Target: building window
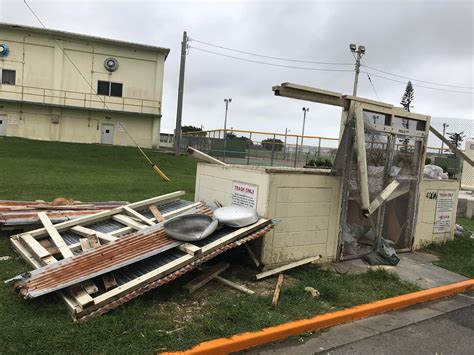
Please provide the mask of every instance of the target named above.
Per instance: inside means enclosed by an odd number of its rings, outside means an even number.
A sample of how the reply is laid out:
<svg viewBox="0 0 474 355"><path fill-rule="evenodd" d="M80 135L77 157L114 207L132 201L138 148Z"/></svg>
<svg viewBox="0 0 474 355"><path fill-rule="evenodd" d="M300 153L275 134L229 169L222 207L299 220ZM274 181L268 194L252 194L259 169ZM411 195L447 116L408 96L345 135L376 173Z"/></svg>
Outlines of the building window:
<svg viewBox="0 0 474 355"><path fill-rule="evenodd" d="M122 97L123 89L123 84L121 83L117 83L106 81L100 81L99 79L97 89L97 94L100 95L118 97Z"/></svg>
<svg viewBox="0 0 474 355"><path fill-rule="evenodd" d="M15 70L11 70L3 69L1 72L1 83L7 85L16 85L16 72Z"/></svg>

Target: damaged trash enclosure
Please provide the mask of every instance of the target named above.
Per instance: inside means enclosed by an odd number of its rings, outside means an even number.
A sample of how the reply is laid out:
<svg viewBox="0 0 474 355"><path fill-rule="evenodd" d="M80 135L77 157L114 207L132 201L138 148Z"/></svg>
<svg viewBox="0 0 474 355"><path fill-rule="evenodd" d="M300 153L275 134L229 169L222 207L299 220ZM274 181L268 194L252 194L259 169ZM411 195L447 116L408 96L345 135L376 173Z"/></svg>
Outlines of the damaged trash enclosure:
<svg viewBox="0 0 474 355"><path fill-rule="evenodd" d="M343 176L342 206L340 223L342 234L340 258L347 259L358 257L371 251L377 239L383 237L398 251L411 251L416 223L417 204L429 124L429 117L401 112L394 113L392 109L373 103L351 101L349 114L344 126L343 143L339 149L335 166L345 165L345 169L340 172ZM370 201L376 201L385 188L394 181L399 184L395 189L375 211L368 211ZM360 136L363 144L357 145L358 133L355 128L357 119L363 122L363 132ZM362 201L365 185L368 192L368 200ZM365 154L366 162L359 156Z"/></svg>

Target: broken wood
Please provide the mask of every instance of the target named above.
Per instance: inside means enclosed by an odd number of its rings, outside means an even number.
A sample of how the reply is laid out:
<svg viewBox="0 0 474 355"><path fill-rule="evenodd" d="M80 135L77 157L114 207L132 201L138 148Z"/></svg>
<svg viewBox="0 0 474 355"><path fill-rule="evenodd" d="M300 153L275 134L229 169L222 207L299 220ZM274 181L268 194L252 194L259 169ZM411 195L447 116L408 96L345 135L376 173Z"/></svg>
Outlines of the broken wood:
<svg viewBox="0 0 474 355"><path fill-rule="evenodd" d="M280 293L281 289L284 279L284 274L282 273L280 273L278 277L274 293L271 304L272 308L276 308L278 303Z"/></svg>
<svg viewBox="0 0 474 355"><path fill-rule="evenodd" d="M128 216L122 214L118 214L113 216L112 215L112 219L127 226L131 227L137 230L142 230L146 228L147 228L147 226L134 220Z"/></svg>
<svg viewBox="0 0 474 355"><path fill-rule="evenodd" d="M148 218L144 216L138 212L131 208L127 206L124 206L124 209L127 214L136 218L140 221L145 223L150 226L153 226L155 223Z"/></svg>
<svg viewBox="0 0 474 355"><path fill-rule="evenodd" d="M59 250L63 258L68 258L73 256L73 254L59 233L54 226L49 218L45 212L39 212L38 216L53 242Z"/></svg>
<svg viewBox="0 0 474 355"><path fill-rule="evenodd" d="M118 284L113 273L110 273L102 275L102 278L105 289L107 291L114 288L118 286Z"/></svg>
<svg viewBox="0 0 474 355"><path fill-rule="evenodd" d="M197 159L202 160L208 163L215 164L223 166L229 166L229 165L205 153L201 151L191 147L188 147L188 153Z"/></svg>
<svg viewBox="0 0 474 355"><path fill-rule="evenodd" d="M447 139L439 132L434 128L430 125L429 129L432 133L449 147L454 153L458 155L469 164L474 167L474 161L470 158Z"/></svg>
<svg viewBox="0 0 474 355"><path fill-rule="evenodd" d="M187 283L182 287L190 293L194 292L205 285L229 267L229 263L221 262L207 269L199 276Z"/></svg>
<svg viewBox="0 0 474 355"><path fill-rule="evenodd" d="M367 217L373 214L390 196L397 188L400 184L397 180L393 180L390 184L386 186L384 190L382 190L378 196L372 201L368 209L368 214L365 216Z"/></svg>
<svg viewBox="0 0 474 355"><path fill-rule="evenodd" d="M248 253L252 261L258 269L260 267L261 263L260 263L251 249L247 244L244 244L244 246Z"/></svg>
<svg viewBox="0 0 474 355"><path fill-rule="evenodd" d="M181 244L178 248L182 251L188 254L193 256L198 255L202 253L202 249L199 247L191 243L183 243L185 244Z"/></svg>
<svg viewBox="0 0 474 355"><path fill-rule="evenodd" d="M272 275L291 269L310 263L315 261L321 258L320 254L319 256L307 258L302 260L285 265L271 270L260 273L256 275L256 279L259 280Z"/></svg>
<svg viewBox="0 0 474 355"><path fill-rule="evenodd" d="M165 221L165 219L161 213L155 205L151 205L150 207L149 205L149 209L157 221L157 222L161 222Z"/></svg>
<svg viewBox="0 0 474 355"><path fill-rule="evenodd" d="M251 295L255 294L255 292L243 286L233 282L220 276L215 276L214 280L220 283L233 288L247 294Z"/></svg>

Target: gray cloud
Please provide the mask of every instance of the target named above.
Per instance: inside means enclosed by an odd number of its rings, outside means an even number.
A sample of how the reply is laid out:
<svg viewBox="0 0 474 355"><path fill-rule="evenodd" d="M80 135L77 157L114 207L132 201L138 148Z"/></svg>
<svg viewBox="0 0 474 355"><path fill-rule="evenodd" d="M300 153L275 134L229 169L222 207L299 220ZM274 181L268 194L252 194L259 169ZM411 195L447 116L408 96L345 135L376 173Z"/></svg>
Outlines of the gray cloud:
<svg viewBox="0 0 474 355"><path fill-rule="evenodd" d="M364 44L367 48L364 64L390 72L423 80L470 87L474 87L473 66L473 1L206 1L56 1L29 0L48 27L58 29L169 47L171 52L166 63L163 105L163 126L173 128L175 117L180 45L183 30L187 30L190 37L224 46L267 55L308 60L353 63L353 58L348 49L348 43ZM286 127L296 133L301 131L302 106L311 106L306 132L313 135L338 136L339 109L272 96L271 86L287 81L348 93L352 92L353 72L321 72L273 67L245 62L201 52L191 48L188 56L185 90L184 123L214 128L222 127L225 97L233 97L229 113L229 126L243 129L266 130L283 132ZM440 117L454 117L468 119L467 125L473 122L473 95L444 92L421 88L415 84L414 111ZM0 21L34 25L38 25L21 1L0 0ZM380 100L399 105L405 85L373 76L372 81ZM222 53L281 64L311 67L322 67L317 65L273 61L220 50L190 41L191 47L198 47ZM360 96L376 99L376 95L365 74L361 73L359 89ZM472 92L474 90L445 88ZM405 83L405 79L391 77ZM337 68L354 69L350 66Z"/></svg>

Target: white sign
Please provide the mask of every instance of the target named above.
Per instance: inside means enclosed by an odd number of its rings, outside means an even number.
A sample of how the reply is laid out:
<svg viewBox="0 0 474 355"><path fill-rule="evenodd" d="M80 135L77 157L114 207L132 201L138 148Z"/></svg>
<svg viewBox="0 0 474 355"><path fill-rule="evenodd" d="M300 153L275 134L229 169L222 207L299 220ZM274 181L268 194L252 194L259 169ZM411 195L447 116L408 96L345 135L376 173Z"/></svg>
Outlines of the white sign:
<svg viewBox="0 0 474 355"><path fill-rule="evenodd" d="M436 209L435 214L435 220L433 233L441 233L450 232L452 228L454 209L455 191L451 190L438 190L437 197Z"/></svg>
<svg viewBox="0 0 474 355"><path fill-rule="evenodd" d="M9 124L13 125L17 125L19 124L20 116L17 114L8 114L9 120Z"/></svg>
<svg viewBox="0 0 474 355"><path fill-rule="evenodd" d="M257 207L257 203L258 187L257 185L249 184L241 182L233 181L232 192L232 205L237 206L250 207L256 209Z"/></svg>
<svg viewBox="0 0 474 355"><path fill-rule="evenodd" d="M123 122L118 122L116 123L117 131L120 132L124 132L125 130L125 123Z"/></svg>

